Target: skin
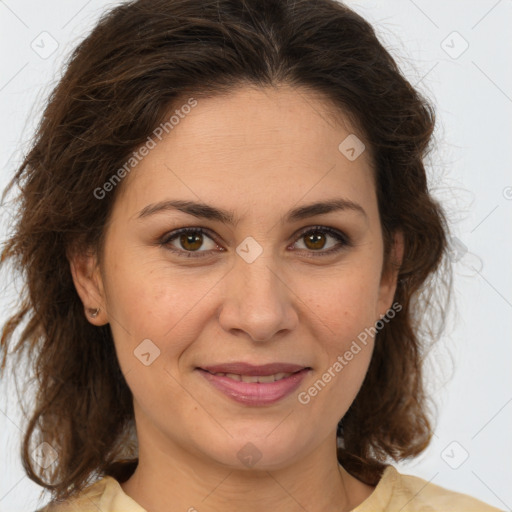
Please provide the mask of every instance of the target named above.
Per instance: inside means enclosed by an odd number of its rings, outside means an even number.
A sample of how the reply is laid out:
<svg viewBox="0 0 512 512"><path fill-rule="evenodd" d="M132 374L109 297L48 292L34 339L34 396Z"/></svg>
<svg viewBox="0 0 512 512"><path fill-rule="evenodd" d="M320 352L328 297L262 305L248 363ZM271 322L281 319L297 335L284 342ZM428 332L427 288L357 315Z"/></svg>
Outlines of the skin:
<svg viewBox="0 0 512 512"><path fill-rule="evenodd" d="M372 355L374 340L370 338L367 345L306 405L300 404L296 396L317 381L367 326L373 326L392 305L397 273L382 275L383 243L369 150L350 162L337 147L353 130L345 118L334 124L329 103L308 91L287 86L262 89L244 86L227 95L198 100L198 104L124 179L106 230L104 250L100 261L92 253L75 255L70 260L74 281L85 308L101 308L97 317L88 320L95 325L110 323L120 366L133 394L140 462L133 476L121 485L125 493L147 510L254 511L268 510L317 512L354 509L375 490L353 477L336 461L336 427L359 391ZM235 402L211 386L195 367L230 361L298 363L312 368L298 390L273 405L249 406ZM198 218L177 210L166 210L139 219L138 213L149 205L170 199L198 201L231 211L241 219L232 226L215 220ZM284 221L287 211L301 205L342 197L360 205L366 214L346 209L291 222ZM331 255L318 255L340 243L323 230L315 246L302 231L317 225L330 227L349 236L352 244ZM202 236L202 243L181 245L179 236L166 245L158 243L165 234L182 227L203 227L211 232ZM151 339L161 354L147 367L133 353L144 339ZM235 250L250 235L264 249L262 254L249 264ZM248 443L252 443L262 458L250 468L236 454ZM179 257L169 246L185 254L197 246L207 257ZM396 235L393 257L401 261L403 241Z"/></svg>

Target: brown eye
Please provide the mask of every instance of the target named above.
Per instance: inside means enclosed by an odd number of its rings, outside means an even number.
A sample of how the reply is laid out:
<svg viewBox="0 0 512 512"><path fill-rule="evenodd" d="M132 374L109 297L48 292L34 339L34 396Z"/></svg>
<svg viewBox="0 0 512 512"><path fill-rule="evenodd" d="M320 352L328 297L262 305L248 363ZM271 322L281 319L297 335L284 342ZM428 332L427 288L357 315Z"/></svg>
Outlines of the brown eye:
<svg viewBox="0 0 512 512"><path fill-rule="evenodd" d="M217 244L204 228L182 228L165 235L159 242L159 244L181 257L198 257L211 256L212 251L221 252L225 250ZM302 250L309 256L317 256L330 255L338 252L352 245L349 237L343 233L328 227L317 226L304 231L299 236L295 245L302 243L305 246L296 248ZM329 245L329 238L335 242Z"/></svg>
<svg viewBox="0 0 512 512"><path fill-rule="evenodd" d="M179 238L180 244L185 250L196 251L200 248L203 243L203 238L202 234L194 233L190 234L181 234Z"/></svg>
<svg viewBox="0 0 512 512"><path fill-rule="evenodd" d="M319 226L303 231L300 235L296 244L303 243L304 247L296 247L299 249L304 250L308 253L313 253L318 252L318 256L333 254L347 247L351 246L351 242L349 237L343 233L328 227ZM332 243L329 246L329 238L338 243Z"/></svg>
<svg viewBox="0 0 512 512"><path fill-rule="evenodd" d="M182 228L166 235L160 240L160 244L178 255L185 257L199 257L211 255L210 251L217 249L222 250L202 228Z"/></svg>
<svg viewBox="0 0 512 512"><path fill-rule="evenodd" d="M326 236L320 233L322 232L318 232L314 231L316 232L311 232L305 236L304 235L305 244L308 248L314 250L318 250L323 249L326 242L325 240Z"/></svg>

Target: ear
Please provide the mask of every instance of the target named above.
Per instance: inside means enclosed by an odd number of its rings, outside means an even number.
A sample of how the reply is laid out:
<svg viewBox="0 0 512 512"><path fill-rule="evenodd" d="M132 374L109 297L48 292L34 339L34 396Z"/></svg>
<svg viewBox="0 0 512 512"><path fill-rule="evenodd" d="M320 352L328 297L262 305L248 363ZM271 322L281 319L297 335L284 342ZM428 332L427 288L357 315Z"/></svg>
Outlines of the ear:
<svg viewBox="0 0 512 512"><path fill-rule="evenodd" d="M398 230L394 232L392 245L390 253L390 259L387 268L383 268L380 285L378 306L379 310L379 318L386 314L386 313L392 305L396 289L399 270L402 263L404 250L404 240L402 231Z"/></svg>
<svg viewBox="0 0 512 512"><path fill-rule="evenodd" d="M99 326L109 323L105 305L106 303L103 283L97 258L93 251L74 250L67 253L67 255L74 284L84 306L84 313L89 322L94 325Z"/></svg>

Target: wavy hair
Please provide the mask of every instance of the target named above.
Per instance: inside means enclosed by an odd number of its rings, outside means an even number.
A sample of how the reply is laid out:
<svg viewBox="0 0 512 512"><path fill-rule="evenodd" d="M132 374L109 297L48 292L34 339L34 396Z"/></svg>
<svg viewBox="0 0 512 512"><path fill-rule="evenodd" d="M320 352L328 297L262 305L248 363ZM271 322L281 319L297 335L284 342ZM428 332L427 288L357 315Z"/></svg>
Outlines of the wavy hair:
<svg viewBox="0 0 512 512"><path fill-rule="evenodd" d="M110 326L93 327L83 315L83 306L72 281L67 255L73 249L101 251L105 227L122 183L100 200L95 193L186 97L199 98L223 94L246 84L262 87L287 84L319 93L333 105L333 111L349 117L359 128L371 150L384 244L384 271L394 264L389 258L393 233L399 229L404 235L404 254L394 298L403 308L377 335L373 356L362 387L338 427L338 460L350 473L366 483L376 486L387 461L415 457L429 445L431 434L430 402L425 393L423 359L444 323L443 301L450 295L450 268L446 263L448 226L442 209L429 192L424 161L431 148L435 119L433 107L405 78L367 20L336 0L136 0L121 4L104 13L90 34L75 48L65 64L64 73L47 100L40 123L3 199L16 187L19 191L13 200L17 210L14 226L3 246L1 264L21 276L23 285L17 306L3 327L1 337L2 371L10 348L17 341L11 354L28 353L38 391L23 434L22 462L29 479L50 490L55 501L72 498L94 479L108 474L124 482L137 465L132 396L117 362ZM48 443L59 453L58 459L46 470L32 464L31 440Z"/></svg>

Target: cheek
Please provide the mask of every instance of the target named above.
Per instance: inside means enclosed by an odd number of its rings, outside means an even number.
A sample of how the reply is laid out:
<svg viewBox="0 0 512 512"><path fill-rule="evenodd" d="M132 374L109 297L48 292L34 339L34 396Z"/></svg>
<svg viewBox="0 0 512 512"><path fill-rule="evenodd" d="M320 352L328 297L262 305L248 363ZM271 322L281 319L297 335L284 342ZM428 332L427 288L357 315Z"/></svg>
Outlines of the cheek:
<svg viewBox="0 0 512 512"><path fill-rule="evenodd" d="M112 250L108 260L112 262L106 270L106 293L108 314L119 363L134 394L141 393L151 394L152 383L161 383L173 380L169 373L175 374L182 355L186 350L200 335L208 318L208 310L211 309L212 290L223 274L206 271L199 276L197 271L171 269L170 265L160 259L137 256L129 253L117 254ZM146 368L144 362L151 362Z"/></svg>
<svg viewBox="0 0 512 512"><path fill-rule="evenodd" d="M172 403L180 403L184 400L183 391L179 384L179 363L182 355L200 334L202 327L201 321L205 318L204 307L207 298L201 301L211 286L199 281L195 287L190 287L190 278L178 277L169 282L156 272L144 271L144 265L138 266L138 270L131 272L124 272L120 261L117 274L111 276L108 299L110 323L119 364L135 399L149 412L156 403L157 398L163 396Z"/></svg>
<svg viewBox="0 0 512 512"><path fill-rule="evenodd" d="M307 388L302 388L298 403L307 404L312 417L318 416L331 423L339 420L346 412L355 398L366 375L372 356L374 345L373 332L370 328L375 325L375 310L377 299L374 280L362 280L360 275L353 274L332 284L330 292L309 298L315 307L317 331L313 333L317 341L318 350L321 355L318 360L315 379Z"/></svg>
<svg viewBox="0 0 512 512"><path fill-rule="evenodd" d="M178 325L201 301L218 279L215 273L205 270L200 276L198 270L174 267L155 251L152 255L148 256L148 248L135 249L131 250L119 251L112 250L106 261L113 262L106 269L107 285L106 290L108 310L118 322L123 324L133 337L153 337L160 340Z"/></svg>
<svg viewBox="0 0 512 512"><path fill-rule="evenodd" d="M296 283L297 294L314 314L317 323L324 328L325 335L332 337L335 344L350 337L355 336L364 329L374 324L378 317L379 281L380 274L376 262L375 266L360 264L341 267L328 273L317 274L309 278L302 277Z"/></svg>

